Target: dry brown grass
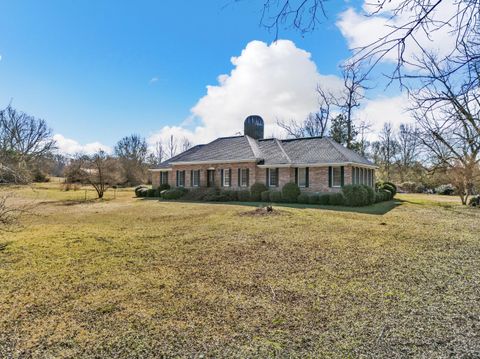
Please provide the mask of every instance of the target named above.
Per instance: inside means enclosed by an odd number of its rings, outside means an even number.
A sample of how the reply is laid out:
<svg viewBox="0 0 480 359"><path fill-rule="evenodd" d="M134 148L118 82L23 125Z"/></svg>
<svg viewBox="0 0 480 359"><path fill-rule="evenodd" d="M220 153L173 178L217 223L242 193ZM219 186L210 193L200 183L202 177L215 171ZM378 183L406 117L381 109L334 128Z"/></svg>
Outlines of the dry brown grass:
<svg viewBox="0 0 480 359"><path fill-rule="evenodd" d="M0 237L0 357L69 358L118 357L122 358L187 357L392 357L417 356L421 357L480 356L480 242L478 231L480 211L460 207L454 202L439 203L434 196L401 195L402 204L383 215L316 209L281 208L282 215L264 216L240 216L252 207L216 204L172 203L133 199L131 191L121 191L116 200L63 205L65 200L81 200L47 186L33 194L26 189L17 189L20 195L44 203L37 207L39 215L25 219L25 229Z"/></svg>

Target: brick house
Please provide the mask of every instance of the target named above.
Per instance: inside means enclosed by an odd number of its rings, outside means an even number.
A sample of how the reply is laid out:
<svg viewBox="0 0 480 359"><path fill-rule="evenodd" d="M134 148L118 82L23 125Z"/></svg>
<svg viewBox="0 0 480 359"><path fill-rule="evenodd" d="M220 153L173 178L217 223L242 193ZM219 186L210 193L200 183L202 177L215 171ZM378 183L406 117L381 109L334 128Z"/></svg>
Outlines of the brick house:
<svg viewBox="0 0 480 359"><path fill-rule="evenodd" d="M314 192L332 192L340 190L344 184L365 184L373 186L376 166L364 157L328 138L317 137L281 140L274 138L263 139L263 120L258 116L249 116L245 121L244 135L219 138L207 144L198 145L162 163L156 168L150 169L154 188L167 183L172 187L184 187L189 189L201 187L217 187L236 190L247 189L255 182L265 183L267 187L281 189L287 182L296 182L303 191Z"/></svg>

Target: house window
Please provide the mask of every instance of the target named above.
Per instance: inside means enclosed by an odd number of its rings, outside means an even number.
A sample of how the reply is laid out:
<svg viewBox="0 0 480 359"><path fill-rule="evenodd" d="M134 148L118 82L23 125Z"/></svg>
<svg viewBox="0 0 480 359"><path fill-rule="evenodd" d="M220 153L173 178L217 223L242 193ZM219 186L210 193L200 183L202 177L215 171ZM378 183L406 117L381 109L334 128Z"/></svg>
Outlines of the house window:
<svg viewBox="0 0 480 359"><path fill-rule="evenodd" d="M297 171L297 183L299 187L308 187L308 181L309 183L308 176L308 168L298 168Z"/></svg>
<svg viewBox="0 0 480 359"><path fill-rule="evenodd" d="M332 187L341 187L341 167L332 167Z"/></svg>
<svg viewBox="0 0 480 359"><path fill-rule="evenodd" d="M168 172L160 172L160 185L168 184Z"/></svg>
<svg viewBox="0 0 480 359"><path fill-rule="evenodd" d="M240 176L240 180L239 182L241 187L248 187L249 179L249 171L247 168L243 168L239 170Z"/></svg>
<svg viewBox="0 0 480 359"><path fill-rule="evenodd" d="M177 187L184 187L185 185L185 171L177 171Z"/></svg>
<svg viewBox="0 0 480 359"><path fill-rule="evenodd" d="M273 169L268 169L268 186L271 187L278 187L279 173L279 169L277 168L271 168Z"/></svg>
<svg viewBox="0 0 480 359"><path fill-rule="evenodd" d="M231 185L231 171L230 169L227 169L223 170L223 186L226 187L230 187Z"/></svg>
<svg viewBox="0 0 480 359"><path fill-rule="evenodd" d="M191 183L192 187L198 187L200 183L200 171L198 170L193 170L191 173Z"/></svg>

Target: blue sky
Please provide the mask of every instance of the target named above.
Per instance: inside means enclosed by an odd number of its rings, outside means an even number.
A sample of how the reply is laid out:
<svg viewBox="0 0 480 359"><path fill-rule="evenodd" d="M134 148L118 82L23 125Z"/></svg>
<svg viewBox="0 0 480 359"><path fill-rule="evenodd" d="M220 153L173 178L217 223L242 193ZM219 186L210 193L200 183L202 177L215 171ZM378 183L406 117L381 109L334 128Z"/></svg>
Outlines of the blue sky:
<svg viewBox="0 0 480 359"><path fill-rule="evenodd" d="M0 106L5 106L11 101L16 108L45 119L55 132L83 144L98 141L110 147L123 136L135 132L148 137L167 126L178 125L191 116L191 108L205 95L207 85L216 85L218 76L232 72L231 56L239 56L250 41L257 40L270 44L275 36L259 25L262 2L257 0L229 1L132 1L14 0L0 2ZM339 14L353 5L336 0L329 8L329 16L314 33L303 36L292 30L281 31L280 38L292 40L296 47L310 53L319 73L338 75L338 64L349 55L347 41L335 24Z"/></svg>

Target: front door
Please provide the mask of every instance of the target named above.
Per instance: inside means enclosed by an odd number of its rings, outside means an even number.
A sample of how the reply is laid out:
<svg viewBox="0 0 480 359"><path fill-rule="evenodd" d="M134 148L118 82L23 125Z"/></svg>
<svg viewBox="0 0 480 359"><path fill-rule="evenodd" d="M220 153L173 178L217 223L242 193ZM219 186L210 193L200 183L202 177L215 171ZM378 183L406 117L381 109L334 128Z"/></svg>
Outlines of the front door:
<svg viewBox="0 0 480 359"><path fill-rule="evenodd" d="M213 187L215 184L215 170L207 170L207 186L209 187Z"/></svg>

